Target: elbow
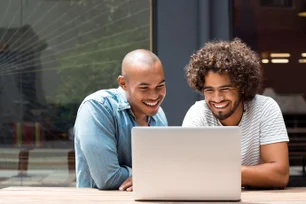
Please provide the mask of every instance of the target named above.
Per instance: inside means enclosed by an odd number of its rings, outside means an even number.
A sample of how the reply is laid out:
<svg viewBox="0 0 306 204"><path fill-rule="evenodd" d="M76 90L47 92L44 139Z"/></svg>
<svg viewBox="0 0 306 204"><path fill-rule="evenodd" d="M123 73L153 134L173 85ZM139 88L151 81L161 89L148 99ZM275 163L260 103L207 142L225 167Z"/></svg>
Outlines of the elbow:
<svg viewBox="0 0 306 204"><path fill-rule="evenodd" d="M288 184L290 175L289 177L289 171L285 173L280 175L275 184L277 184L273 187L280 188L285 188Z"/></svg>
<svg viewBox="0 0 306 204"><path fill-rule="evenodd" d="M119 190L119 188L124 181L128 178L128 175L125 175L121 173L120 168L119 171L114 172L116 173L109 173L102 175L99 176L101 177L96 177L94 178L96 185L99 190Z"/></svg>
<svg viewBox="0 0 306 204"><path fill-rule="evenodd" d="M100 190L117 190L119 189L119 185L117 184L112 183L108 181L104 182L102 182L97 184L97 188Z"/></svg>
<svg viewBox="0 0 306 204"><path fill-rule="evenodd" d="M287 166L278 166L277 170L274 172L275 178L274 176L275 185L273 187L282 189L286 187L287 186L289 182L290 174L289 165L285 165Z"/></svg>
<svg viewBox="0 0 306 204"><path fill-rule="evenodd" d="M111 188L111 187L107 185L103 184L99 183L101 184L97 184L97 188L100 190L114 190L112 189Z"/></svg>
<svg viewBox="0 0 306 204"><path fill-rule="evenodd" d="M120 177L119 177L115 175L116 176L107 177L109 178L100 179L100 181L95 183L97 184L96 185L99 190L119 190L119 188L122 183Z"/></svg>
<svg viewBox="0 0 306 204"><path fill-rule="evenodd" d="M109 185L99 185L96 187L100 190L118 190L119 188L120 187L117 188L113 186Z"/></svg>
<svg viewBox="0 0 306 204"><path fill-rule="evenodd" d="M288 173L284 175L283 175L279 181L279 186L277 187L281 188L285 188L288 184L289 180L289 173Z"/></svg>
<svg viewBox="0 0 306 204"><path fill-rule="evenodd" d="M108 186L98 186L97 188L100 190L116 190Z"/></svg>

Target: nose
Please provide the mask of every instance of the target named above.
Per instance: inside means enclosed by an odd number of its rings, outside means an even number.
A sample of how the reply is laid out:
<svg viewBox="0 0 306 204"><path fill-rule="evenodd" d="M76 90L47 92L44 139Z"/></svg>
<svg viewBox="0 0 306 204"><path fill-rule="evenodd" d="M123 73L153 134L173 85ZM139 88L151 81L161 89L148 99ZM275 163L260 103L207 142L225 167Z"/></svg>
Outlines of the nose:
<svg viewBox="0 0 306 204"><path fill-rule="evenodd" d="M224 95L219 91L215 91L213 98L213 101L218 103L224 100Z"/></svg>
<svg viewBox="0 0 306 204"><path fill-rule="evenodd" d="M155 90L151 90L153 91L150 91L148 95L148 99L153 100L154 100L158 99L159 95L159 92Z"/></svg>

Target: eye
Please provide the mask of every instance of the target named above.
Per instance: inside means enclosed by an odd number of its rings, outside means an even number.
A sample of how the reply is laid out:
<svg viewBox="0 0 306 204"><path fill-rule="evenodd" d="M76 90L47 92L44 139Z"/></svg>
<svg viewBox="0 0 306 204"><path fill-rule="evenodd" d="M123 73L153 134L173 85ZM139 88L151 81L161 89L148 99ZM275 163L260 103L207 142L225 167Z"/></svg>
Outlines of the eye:
<svg viewBox="0 0 306 204"><path fill-rule="evenodd" d="M159 85L155 88L159 89L161 89L166 85L164 84L160 84L162 85Z"/></svg>
<svg viewBox="0 0 306 204"><path fill-rule="evenodd" d="M145 91L149 88L147 87L140 87L138 88L142 91Z"/></svg>
<svg viewBox="0 0 306 204"><path fill-rule="evenodd" d="M207 93L212 93L213 91L213 89L205 89L204 92Z"/></svg>
<svg viewBox="0 0 306 204"><path fill-rule="evenodd" d="M219 90L223 91L229 91L231 89L229 88L223 88Z"/></svg>

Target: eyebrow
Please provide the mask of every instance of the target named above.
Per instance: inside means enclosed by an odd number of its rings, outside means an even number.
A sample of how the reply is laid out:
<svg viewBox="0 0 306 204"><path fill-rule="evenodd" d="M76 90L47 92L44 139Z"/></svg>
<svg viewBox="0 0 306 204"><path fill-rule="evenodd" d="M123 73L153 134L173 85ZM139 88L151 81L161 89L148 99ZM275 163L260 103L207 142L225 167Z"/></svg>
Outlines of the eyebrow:
<svg viewBox="0 0 306 204"><path fill-rule="evenodd" d="M138 84L138 86L150 86L150 84L142 82L143 83ZM158 83L159 85L166 82L164 81L166 80L162 80L162 81Z"/></svg>
<svg viewBox="0 0 306 204"><path fill-rule="evenodd" d="M233 85L229 84L228 85L224 85L217 87L208 86L204 86L203 90L204 89L215 88L219 89L222 88L230 88L235 87Z"/></svg>

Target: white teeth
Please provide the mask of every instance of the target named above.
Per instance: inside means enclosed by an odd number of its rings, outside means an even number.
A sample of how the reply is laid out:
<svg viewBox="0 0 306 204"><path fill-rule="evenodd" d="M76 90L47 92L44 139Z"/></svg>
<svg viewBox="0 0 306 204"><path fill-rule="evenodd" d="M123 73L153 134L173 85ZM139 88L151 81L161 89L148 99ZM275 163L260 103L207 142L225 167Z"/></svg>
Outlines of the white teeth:
<svg viewBox="0 0 306 204"><path fill-rule="evenodd" d="M213 105L217 108L222 108L226 107L227 103L226 105L215 105L217 104Z"/></svg>
<svg viewBox="0 0 306 204"><path fill-rule="evenodd" d="M158 100L157 102L153 103L144 102L146 105L151 106L156 106L158 104Z"/></svg>

